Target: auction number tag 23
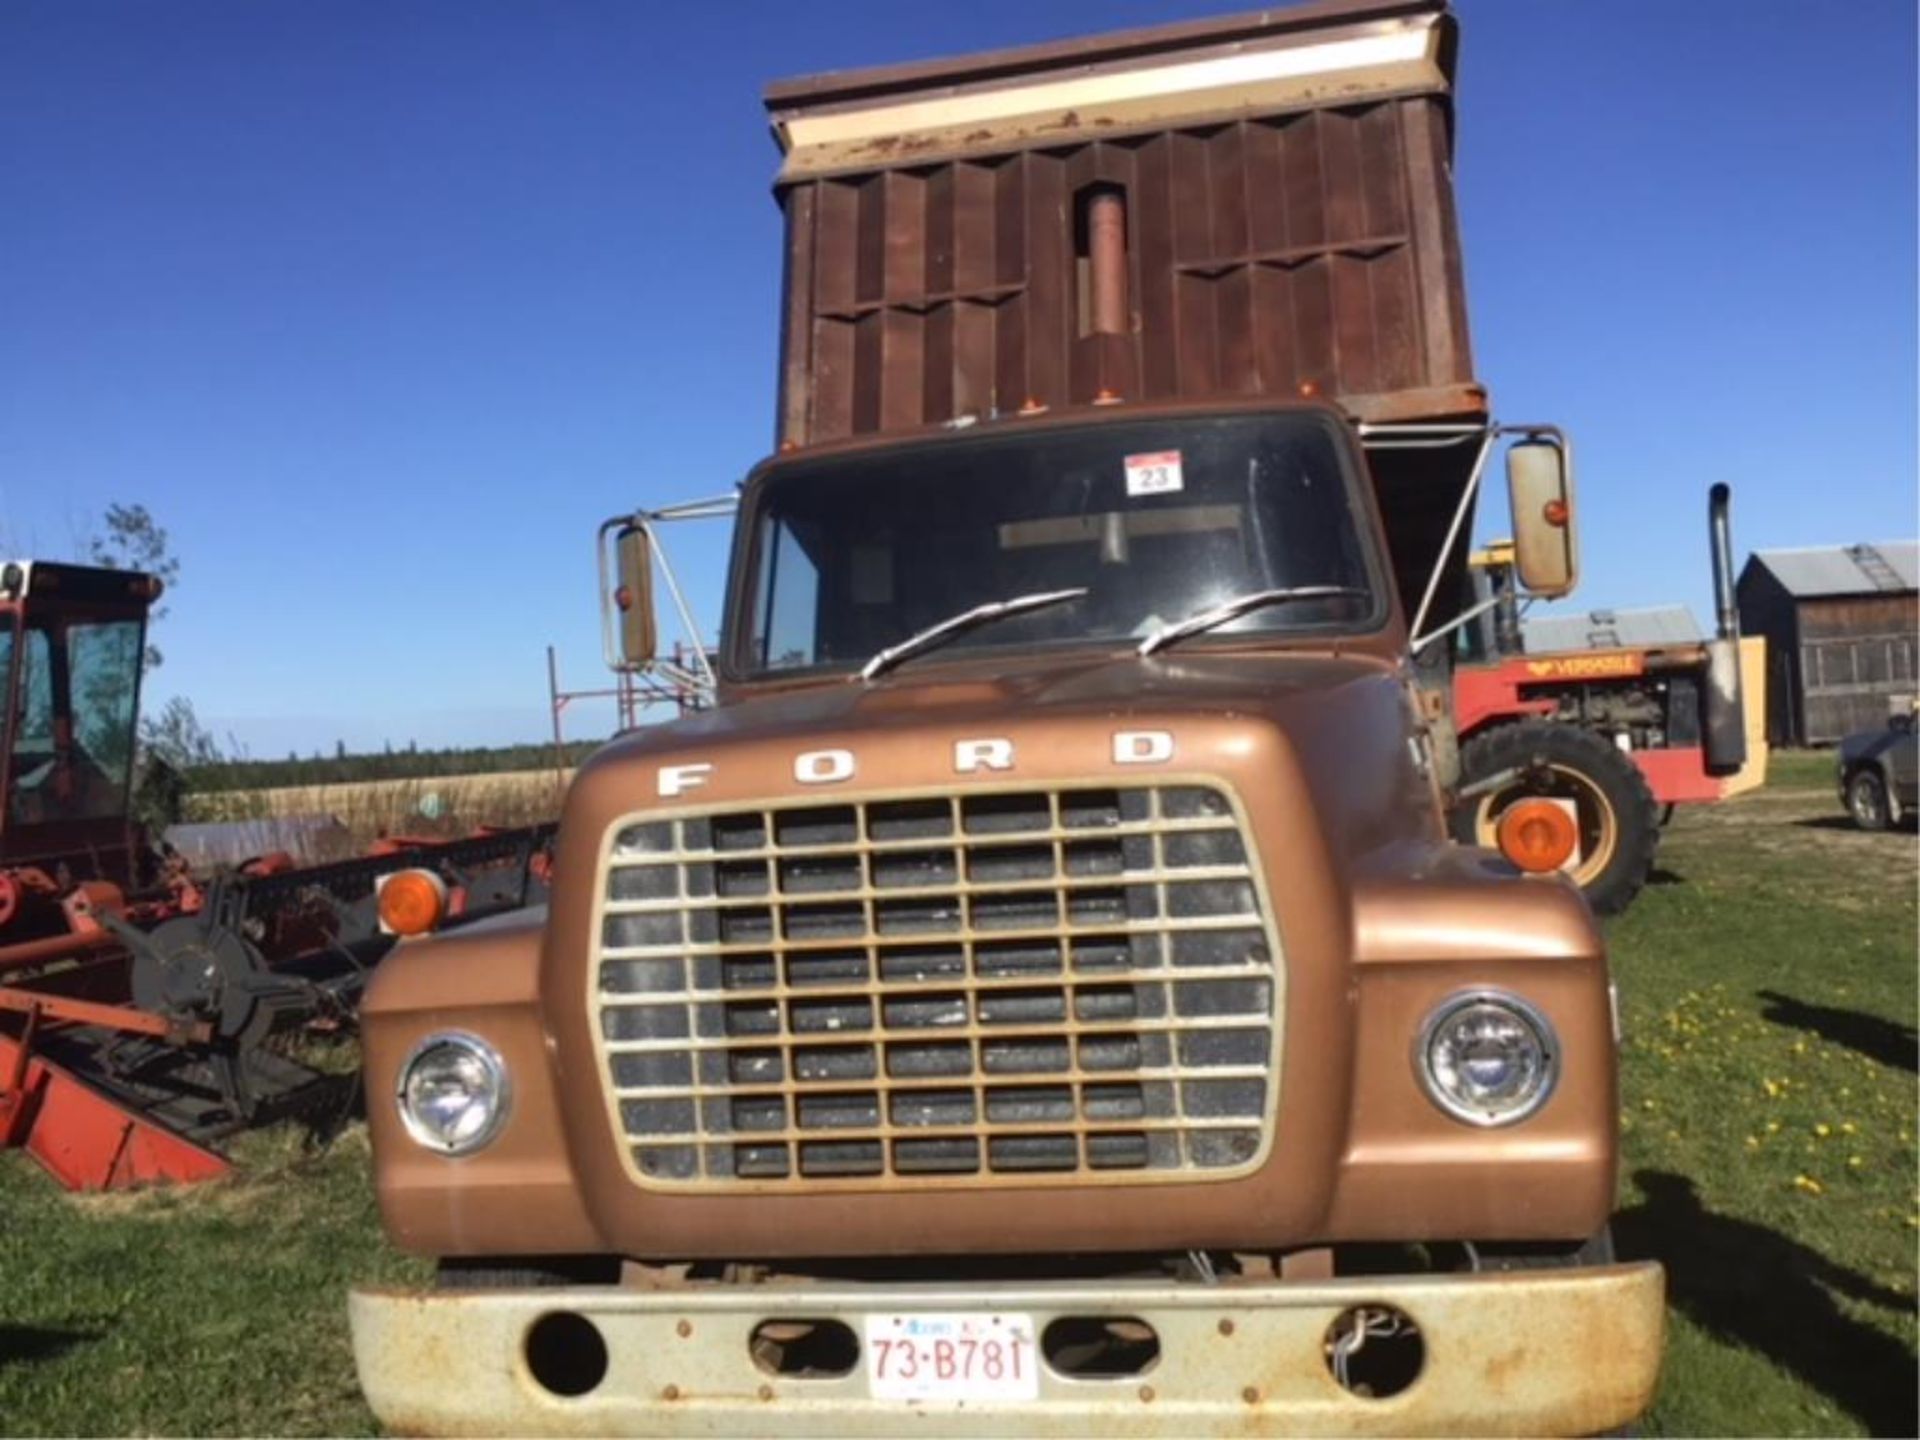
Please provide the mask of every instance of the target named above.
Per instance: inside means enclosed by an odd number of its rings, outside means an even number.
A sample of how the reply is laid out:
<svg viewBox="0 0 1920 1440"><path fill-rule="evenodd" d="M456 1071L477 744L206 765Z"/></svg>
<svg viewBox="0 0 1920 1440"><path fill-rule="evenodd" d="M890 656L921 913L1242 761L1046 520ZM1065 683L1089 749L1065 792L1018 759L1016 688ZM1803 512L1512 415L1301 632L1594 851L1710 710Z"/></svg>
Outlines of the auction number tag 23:
<svg viewBox="0 0 1920 1440"><path fill-rule="evenodd" d="M1038 1357L1031 1315L1004 1312L870 1314L865 1320L865 1353L870 1395L877 1400L1032 1400L1038 1397Z"/></svg>
<svg viewBox="0 0 1920 1440"><path fill-rule="evenodd" d="M1184 488L1182 453L1175 451L1145 453L1126 456L1124 462L1127 495L1131 497L1179 492Z"/></svg>

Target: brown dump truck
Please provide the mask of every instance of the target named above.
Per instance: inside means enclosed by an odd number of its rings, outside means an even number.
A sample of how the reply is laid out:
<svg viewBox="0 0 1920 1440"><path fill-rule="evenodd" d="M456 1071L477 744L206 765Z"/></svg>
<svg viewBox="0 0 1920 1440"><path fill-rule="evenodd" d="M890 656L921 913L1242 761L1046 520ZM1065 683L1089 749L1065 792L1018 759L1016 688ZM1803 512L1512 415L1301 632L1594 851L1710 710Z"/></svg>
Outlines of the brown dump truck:
<svg viewBox="0 0 1920 1440"><path fill-rule="evenodd" d="M362 1017L379 1199L393 1241L440 1262L435 1289L352 1297L358 1373L383 1423L413 1433L856 1434L1595 1433L1630 1422L1652 1395L1664 1327L1659 1267L1615 1263L1607 1236L1616 1172L1615 1014L1602 939L1562 868L1567 821L1551 802L1515 807L1494 851L1449 844L1442 809L1456 765L1443 693L1481 478L1504 449L1518 582L1552 596L1575 579L1570 454L1551 426L1496 426L1470 364L1451 183L1454 22L1434 0L1337 2L773 87L786 274L777 451L743 482L720 647L674 678L714 682L710 705L612 741L579 771L565 805L548 910L406 941L375 977ZM658 511L602 532L616 657L654 665Z"/></svg>

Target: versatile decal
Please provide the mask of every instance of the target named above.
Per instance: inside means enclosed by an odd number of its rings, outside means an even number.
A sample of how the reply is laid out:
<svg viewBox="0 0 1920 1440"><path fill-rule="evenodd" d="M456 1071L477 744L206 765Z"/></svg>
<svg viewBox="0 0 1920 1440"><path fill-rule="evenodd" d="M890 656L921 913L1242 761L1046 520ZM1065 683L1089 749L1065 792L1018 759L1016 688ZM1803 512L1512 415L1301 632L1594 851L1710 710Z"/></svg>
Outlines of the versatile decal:
<svg viewBox="0 0 1920 1440"><path fill-rule="evenodd" d="M1616 652L1546 658L1526 662L1526 669L1530 677L1543 680L1599 677L1636 676L1645 672L1644 656L1638 652Z"/></svg>

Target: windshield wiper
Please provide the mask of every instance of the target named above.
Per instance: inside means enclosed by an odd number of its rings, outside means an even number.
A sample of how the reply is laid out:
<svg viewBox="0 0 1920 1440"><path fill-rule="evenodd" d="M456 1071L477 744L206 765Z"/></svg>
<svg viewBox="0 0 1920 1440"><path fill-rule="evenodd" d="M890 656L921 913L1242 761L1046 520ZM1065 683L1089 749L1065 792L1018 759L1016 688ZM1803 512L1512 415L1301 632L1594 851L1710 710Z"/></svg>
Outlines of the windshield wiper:
<svg viewBox="0 0 1920 1440"><path fill-rule="evenodd" d="M939 645L959 633L1002 618L1021 614L1080 598L1088 593L1086 587L1048 592L1035 592L979 605L938 622L873 655L857 674L860 680L869 681L909 658Z"/></svg>
<svg viewBox="0 0 1920 1440"><path fill-rule="evenodd" d="M1139 645L1137 653L1142 656L1149 656L1183 639L1213 628L1258 609L1298 600L1344 596L1365 598L1369 592L1354 586L1311 585L1258 591L1240 595L1152 634Z"/></svg>

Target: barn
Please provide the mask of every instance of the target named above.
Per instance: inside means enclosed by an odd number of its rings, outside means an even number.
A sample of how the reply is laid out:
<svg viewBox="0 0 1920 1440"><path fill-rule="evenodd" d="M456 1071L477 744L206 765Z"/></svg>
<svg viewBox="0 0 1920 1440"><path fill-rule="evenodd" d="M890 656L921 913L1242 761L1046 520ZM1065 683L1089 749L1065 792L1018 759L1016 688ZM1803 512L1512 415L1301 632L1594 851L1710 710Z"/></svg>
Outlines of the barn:
<svg viewBox="0 0 1920 1440"><path fill-rule="evenodd" d="M1753 552L1739 575L1736 591L1743 634L1764 636L1769 644L1768 737L1773 745L1823 745L1883 722L1895 698L1916 692L1916 630L1920 628L1920 543L1904 541L1766 550Z"/></svg>

